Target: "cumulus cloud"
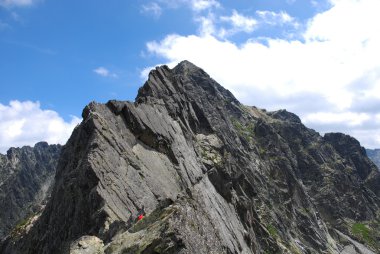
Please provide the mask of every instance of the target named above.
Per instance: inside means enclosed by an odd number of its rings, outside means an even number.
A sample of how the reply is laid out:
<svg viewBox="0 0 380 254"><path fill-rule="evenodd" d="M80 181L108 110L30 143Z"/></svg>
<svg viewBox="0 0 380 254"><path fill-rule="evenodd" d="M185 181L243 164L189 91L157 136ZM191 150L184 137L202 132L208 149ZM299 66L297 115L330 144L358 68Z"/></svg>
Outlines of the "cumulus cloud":
<svg viewBox="0 0 380 254"><path fill-rule="evenodd" d="M371 118L369 114L365 113L341 112L343 113L325 112L317 112L315 113L311 113L304 117L303 120L305 124L309 123L332 124L341 124L351 126L359 126L370 119Z"/></svg>
<svg viewBox="0 0 380 254"><path fill-rule="evenodd" d="M235 10L233 10L233 12L231 16L224 16L220 17L221 22L226 22L230 24L232 27L231 29L227 29L227 30L223 28L221 30L220 37L225 37L226 35L230 35L234 34L238 32L242 32L249 33L253 32L258 23L254 18L242 15Z"/></svg>
<svg viewBox="0 0 380 254"><path fill-rule="evenodd" d="M380 35L376 24L380 23L380 17L377 12L380 7L379 0L331 0L331 8L314 16L305 24L306 28L296 39L267 39L251 38L241 45L221 38L212 33L207 33L184 36L173 34L167 36L162 40L147 43L147 51L165 59L170 67L184 59L186 59L203 68L215 79L233 92L244 103L270 109L287 108L300 115L309 126L318 129L322 123L325 127L322 131L341 131L353 135L368 147L380 146L380 139L375 138L370 142L369 136L380 128L380 123L369 130L363 129L367 123L375 121L374 116L380 112L380 108L367 112L363 104L370 99L373 105L377 105L380 98ZM292 101L288 98L301 98L306 95L310 100ZM291 22L291 18L285 16L281 20ZM219 28L214 23L212 27L216 32ZM320 109L309 105L322 105Z"/></svg>
<svg viewBox="0 0 380 254"><path fill-rule="evenodd" d="M80 119L74 116L72 118L70 122L67 122L59 116L57 112L50 110L41 109L39 102L25 101L19 101L15 100L6 105L0 104L0 152L3 153L11 147L18 147L26 145L31 145L31 146L40 141L45 141L52 144L65 144L75 126L80 123Z"/></svg>
<svg viewBox="0 0 380 254"><path fill-rule="evenodd" d="M215 13L211 11L206 14L208 15L200 15L196 16L194 20L199 23L199 29L198 29L200 36L204 37L205 36L212 35L218 38L225 39L231 36L241 32L247 33L251 33L255 30L258 25L257 20L251 17L243 15L236 10L232 10L232 14L229 16L224 16L218 17Z"/></svg>
<svg viewBox="0 0 380 254"><path fill-rule="evenodd" d="M213 14L209 12L208 16L203 16L197 17L196 16L195 21L199 23L199 32L202 36L214 34L217 34L217 29L215 26L215 18ZM218 33L220 33L219 31Z"/></svg>
<svg viewBox="0 0 380 254"><path fill-rule="evenodd" d="M116 78L118 77L116 73L113 73L111 72L107 69L103 67L99 67L95 69L94 68L93 72L103 77L107 77Z"/></svg>
<svg viewBox="0 0 380 254"><path fill-rule="evenodd" d="M142 5L141 8L141 12L144 13L153 15L154 18L158 18L160 17L162 13L162 9L160 5L158 3L154 2L150 2L150 3Z"/></svg>
<svg viewBox="0 0 380 254"><path fill-rule="evenodd" d="M272 25L278 25L291 24L294 26L298 26L298 23L296 22L294 17L290 16L287 12L283 11L278 12L268 11L256 11L256 13L262 20L262 22Z"/></svg>
<svg viewBox="0 0 380 254"><path fill-rule="evenodd" d="M147 3L149 4L144 4L141 6L143 11L145 8L149 11L157 12L161 15L164 9L176 9L184 6L190 8L193 12L198 13L212 9L218 8L222 6L221 5L217 0L157 0L155 1Z"/></svg>
<svg viewBox="0 0 380 254"><path fill-rule="evenodd" d="M191 0L190 2L192 10L197 11L201 11L206 10L212 8L216 8L220 7L220 3L218 1L214 0Z"/></svg>

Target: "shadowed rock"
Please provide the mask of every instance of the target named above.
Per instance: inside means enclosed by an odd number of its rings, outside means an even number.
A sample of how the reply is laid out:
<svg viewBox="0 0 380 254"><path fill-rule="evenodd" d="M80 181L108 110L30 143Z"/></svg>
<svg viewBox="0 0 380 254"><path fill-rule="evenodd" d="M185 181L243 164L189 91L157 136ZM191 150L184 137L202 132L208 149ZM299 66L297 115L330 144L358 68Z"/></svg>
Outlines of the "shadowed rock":
<svg viewBox="0 0 380 254"><path fill-rule="evenodd" d="M61 145L49 145L45 142L41 142L32 147L27 146L20 148L10 148L5 156L0 153L0 239L4 238L12 229L16 229L14 233L43 208L51 192L51 188L54 179L55 171L61 148Z"/></svg>
<svg viewBox="0 0 380 254"><path fill-rule="evenodd" d="M366 149L366 152L369 158L376 164L379 169L380 167L380 149Z"/></svg>

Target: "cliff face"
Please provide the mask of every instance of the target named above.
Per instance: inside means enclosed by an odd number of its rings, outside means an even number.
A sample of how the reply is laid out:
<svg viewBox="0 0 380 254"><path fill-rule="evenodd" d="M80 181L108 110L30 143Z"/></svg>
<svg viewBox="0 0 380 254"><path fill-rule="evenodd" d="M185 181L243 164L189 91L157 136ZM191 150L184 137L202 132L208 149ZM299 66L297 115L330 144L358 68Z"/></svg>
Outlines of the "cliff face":
<svg viewBox="0 0 380 254"><path fill-rule="evenodd" d="M64 148L58 165L53 192L42 214L30 226L30 230L8 239L2 245L2 253L365 253L379 252L380 175L373 163L366 157L363 149L355 139L342 134L326 134L323 138L316 132L305 127L297 116L284 110L269 112L240 104L231 93L213 80L201 69L186 61L171 69L163 66L151 71L148 80L140 90L135 102L110 101L106 104L91 103L83 110L83 122L75 130ZM145 211L145 218L138 222L137 216Z"/></svg>
<svg viewBox="0 0 380 254"><path fill-rule="evenodd" d="M55 172L55 168L58 160L61 148L59 145L49 145L44 142L39 142L34 147L10 148L5 156L0 153L0 240L9 234L13 228L15 233L31 217L36 213L41 210L45 203L46 199L50 194Z"/></svg>
<svg viewBox="0 0 380 254"><path fill-rule="evenodd" d="M369 158L376 164L379 169L380 167L380 149L366 149L366 152Z"/></svg>

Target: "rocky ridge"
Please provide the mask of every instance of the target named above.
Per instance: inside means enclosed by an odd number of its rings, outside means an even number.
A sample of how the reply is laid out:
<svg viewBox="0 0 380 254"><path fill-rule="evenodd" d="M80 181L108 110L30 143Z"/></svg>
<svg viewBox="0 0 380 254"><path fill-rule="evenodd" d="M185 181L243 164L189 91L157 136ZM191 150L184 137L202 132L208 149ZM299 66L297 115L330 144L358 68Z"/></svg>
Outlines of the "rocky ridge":
<svg viewBox="0 0 380 254"><path fill-rule="evenodd" d="M32 147L27 146L20 148L10 148L5 155L0 154L0 240L10 233L16 233L30 219L41 210L50 194L52 185L54 180L55 170L61 149L61 145L49 145L45 142L41 142Z"/></svg>
<svg viewBox="0 0 380 254"><path fill-rule="evenodd" d="M369 158L376 164L379 169L380 169L380 149L366 149L366 152Z"/></svg>
<svg viewBox="0 0 380 254"><path fill-rule="evenodd" d="M364 150L356 140L344 134L333 133L322 136L303 125L297 116L285 110L270 112L253 107L245 106L201 69L185 61L172 69L162 66L150 72L148 80L139 91L135 102L110 101L106 104L90 103L83 111L83 121L75 130L62 152L51 197L40 217L31 223L29 231L7 239L1 246L2 253L373 253L379 252L380 206L380 175L376 167L366 156ZM136 217L143 208L146 214L143 220L137 222Z"/></svg>

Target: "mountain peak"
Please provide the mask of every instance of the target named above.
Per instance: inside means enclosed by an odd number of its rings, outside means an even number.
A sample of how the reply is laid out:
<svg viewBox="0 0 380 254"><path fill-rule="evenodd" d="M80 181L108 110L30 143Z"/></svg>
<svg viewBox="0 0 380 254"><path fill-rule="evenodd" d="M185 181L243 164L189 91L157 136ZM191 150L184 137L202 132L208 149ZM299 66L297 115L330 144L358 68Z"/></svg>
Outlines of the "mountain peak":
<svg viewBox="0 0 380 254"><path fill-rule="evenodd" d="M181 61L178 65L173 68L174 73L179 74L200 73L199 72L208 76L209 75L200 68L189 61L187 60L183 60L185 61Z"/></svg>
<svg viewBox="0 0 380 254"><path fill-rule="evenodd" d="M288 110L283 109L267 113L274 118L280 120L293 122L297 123L301 123L301 121L299 117L295 114L287 111Z"/></svg>
<svg viewBox="0 0 380 254"><path fill-rule="evenodd" d="M172 69L165 65L157 67L149 73L148 79L143 86L139 89L136 101L137 103L163 99L161 100L173 102L174 99L177 102L185 100L192 101L202 98L204 99L214 97L219 100L223 100L233 102L236 104L240 104L236 98L232 94L232 93L220 85L214 80L203 70L190 62L185 60L181 62Z"/></svg>

